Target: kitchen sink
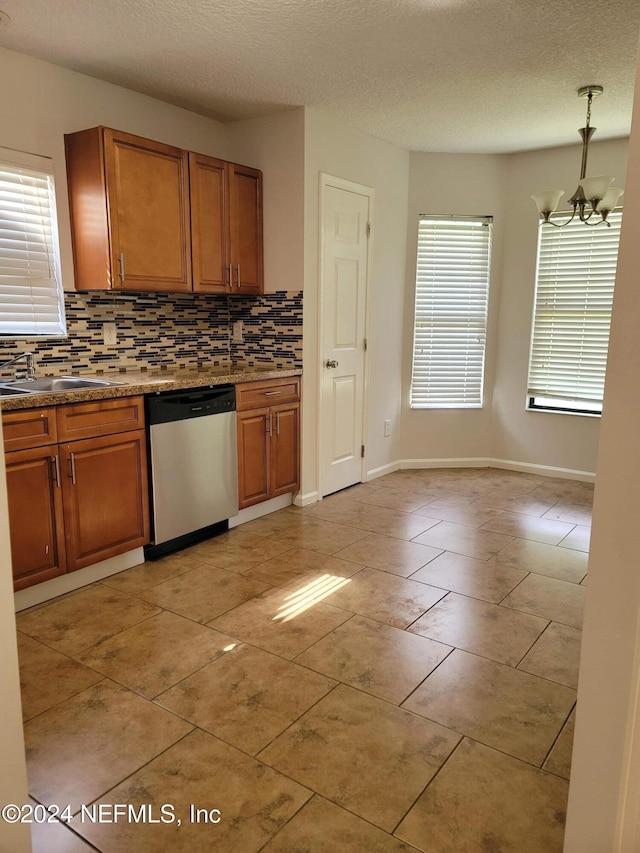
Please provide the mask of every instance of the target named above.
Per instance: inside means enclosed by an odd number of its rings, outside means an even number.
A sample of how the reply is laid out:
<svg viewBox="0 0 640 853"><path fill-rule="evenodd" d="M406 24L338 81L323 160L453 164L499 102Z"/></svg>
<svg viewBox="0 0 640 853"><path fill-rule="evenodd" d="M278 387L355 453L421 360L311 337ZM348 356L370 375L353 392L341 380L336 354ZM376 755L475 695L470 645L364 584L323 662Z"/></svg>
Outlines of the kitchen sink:
<svg viewBox="0 0 640 853"><path fill-rule="evenodd" d="M7 382L0 387L0 395L7 396L14 394L53 393L73 390L94 389L124 384L118 381L68 376L56 376L30 380L26 379Z"/></svg>

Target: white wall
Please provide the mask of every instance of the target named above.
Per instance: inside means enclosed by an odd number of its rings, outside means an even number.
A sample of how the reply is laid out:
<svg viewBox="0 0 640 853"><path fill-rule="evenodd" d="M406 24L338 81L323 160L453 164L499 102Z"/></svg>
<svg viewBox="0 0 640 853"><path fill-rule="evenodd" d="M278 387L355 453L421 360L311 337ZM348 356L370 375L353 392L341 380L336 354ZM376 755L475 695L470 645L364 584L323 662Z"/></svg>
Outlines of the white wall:
<svg viewBox="0 0 640 853"><path fill-rule="evenodd" d="M565 847L566 853L636 853L640 839L636 836L640 785L638 777L640 719L637 690L640 673L640 579L637 531L640 514L640 444L637 437L640 420L640 347L637 340L640 327L640 291L637 286L640 261L640 65L629 151L629 170L611 329L608 366L597 466L597 476L577 708L576 730Z"/></svg>
<svg viewBox="0 0 640 853"><path fill-rule="evenodd" d="M369 373L371 380L368 391L367 430L365 437L367 469L372 470L397 460L399 452L399 422L402 367L401 344L403 325L407 200L409 152L363 133L316 109L307 109L305 117L305 230L304 361L302 494L310 494L318 489L316 455L317 429L317 365L322 356L318 349L317 331L318 309L318 234L319 174L322 172L373 188L375 192L372 273L369 311L370 323ZM384 438L384 419L392 419L392 437Z"/></svg>
<svg viewBox="0 0 640 853"><path fill-rule="evenodd" d="M303 289L304 275L304 140L305 110L301 108L269 116L235 122L224 126L235 160L263 170L264 236L265 292L270 293L280 290L297 291Z"/></svg>
<svg viewBox="0 0 640 853"><path fill-rule="evenodd" d="M525 411L525 400L535 279L538 226L538 214L530 195L537 190L555 186L566 188L569 196L576 187L581 155L581 145L513 155L455 155L412 153L410 161L410 175L404 339L401 457L405 459L457 459L488 458L580 472L595 472L599 418ZM424 213L493 214L494 227L484 409L478 410L411 410L409 404L413 310L418 215ZM624 139L590 144L589 173L615 175L617 185L624 186L628 142Z"/></svg>
<svg viewBox="0 0 640 853"><path fill-rule="evenodd" d="M591 472L595 469L600 418L524 411L535 281L538 221L537 209L529 196L538 190L556 187L565 189L569 197L576 188L580 169L581 145L509 156L508 160L506 218L496 372L494 395L493 441L490 455L498 458ZM627 139L592 143L590 147L588 174L613 174L617 186L624 187L628 144Z"/></svg>
<svg viewBox="0 0 640 853"><path fill-rule="evenodd" d="M28 803L27 784L16 641L16 626L13 599L7 502L6 481L3 473L0 477L0 806L11 803L19 805ZM28 853L31 849L29 828L27 824L9 824L0 819L0 850L15 853ZM0 470L4 473L4 454L2 440L2 429L0 424Z"/></svg>
<svg viewBox="0 0 640 853"><path fill-rule="evenodd" d="M485 457L490 456L492 420L492 390L497 341L497 320L500 297L501 265L503 248L506 171L506 157L499 155L455 155L424 153L412 153L410 160L410 183L408 205L408 222L403 367L401 456L405 459L436 459ZM483 409L411 409L409 405L411 370L418 218L422 214L490 215L494 216L484 402Z"/></svg>

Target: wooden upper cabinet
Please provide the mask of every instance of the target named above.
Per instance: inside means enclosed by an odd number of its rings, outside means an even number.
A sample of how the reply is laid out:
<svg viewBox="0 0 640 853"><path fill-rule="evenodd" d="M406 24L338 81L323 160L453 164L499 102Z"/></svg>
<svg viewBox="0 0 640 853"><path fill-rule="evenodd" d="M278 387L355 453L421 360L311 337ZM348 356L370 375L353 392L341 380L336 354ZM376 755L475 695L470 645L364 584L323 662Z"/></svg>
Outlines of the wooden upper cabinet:
<svg viewBox="0 0 640 853"><path fill-rule="evenodd" d="M263 293L262 172L107 128L98 127L65 136L69 198L76 282L77 290L115 290L256 294Z"/></svg>
<svg viewBox="0 0 640 853"><path fill-rule="evenodd" d="M229 206L229 260L232 278L230 292L234 293L259 294L263 292L263 248L262 225L262 173L258 170L234 164L228 164Z"/></svg>
<svg viewBox="0 0 640 853"><path fill-rule="evenodd" d="M224 161L189 152L189 167L192 243L193 289L200 292L217 293L226 293L229 289L228 234L227 165Z"/></svg>
<svg viewBox="0 0 640 853"><path fill-rule="evenodd" d="M190 223L188 197L188 155L183 150L132 135L100 127L65 136L70 207L77 290L189 291L191 287Z"/></svg>

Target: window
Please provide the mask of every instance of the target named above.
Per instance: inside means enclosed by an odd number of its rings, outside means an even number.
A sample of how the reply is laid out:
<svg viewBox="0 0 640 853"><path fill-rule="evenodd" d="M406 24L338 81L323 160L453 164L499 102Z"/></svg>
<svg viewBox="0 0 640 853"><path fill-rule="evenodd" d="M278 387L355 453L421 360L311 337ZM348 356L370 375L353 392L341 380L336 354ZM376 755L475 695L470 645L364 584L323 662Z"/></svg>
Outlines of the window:
<svg viewBox="0 0 640 853"><path fill-rule="evenodd" d="M66 336L63 293L60 271L53 175L50 159L0 148L0 337Z"/></svg>
<svg viewBox="0 0 640 853"><path fill-rule="evenodd" d="M589 227L577 220L562 228L542 226L539 230L536 288L527 395L527 408L597 415L601 413L622 212L617 210L609 214L610 227Z"/></svg>
<svg viewBox="0 0 640 853"><path fill-rule="evenodd" d="M478 408L482 406L491 245L492 217L422 216L419 222L416 279L413 358L410 404L412 408Z"/></svg>

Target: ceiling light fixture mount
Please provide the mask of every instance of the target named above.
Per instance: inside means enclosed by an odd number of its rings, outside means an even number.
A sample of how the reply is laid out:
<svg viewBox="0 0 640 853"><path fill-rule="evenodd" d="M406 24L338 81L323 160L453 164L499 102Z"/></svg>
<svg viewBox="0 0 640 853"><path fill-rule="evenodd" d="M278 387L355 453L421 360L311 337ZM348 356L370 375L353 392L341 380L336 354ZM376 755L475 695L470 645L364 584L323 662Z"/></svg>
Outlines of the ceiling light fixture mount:
<svg viewBox="0 0 640 853"><path fill-rule="evenodd" d="M603 93L603 87L599 85L590 85L578 88L578 97L587 98L586 126L579 129L583 143L581 167L579 184L573 195L567 202L574 209L569 219L561 223L552 220L551 216L557 209L564 190L549 190L536 193L531 196L538 208L541 224L549 224L559 228L568 225L577 215L584 224L594 226L603 223L610 227L607 216L615 207L624 190L611 186L614 177L604 176L586 177L589 142L597 128L590 126L592 100ZM600 214L594 221L590 221L594 214Z"/></svg>

